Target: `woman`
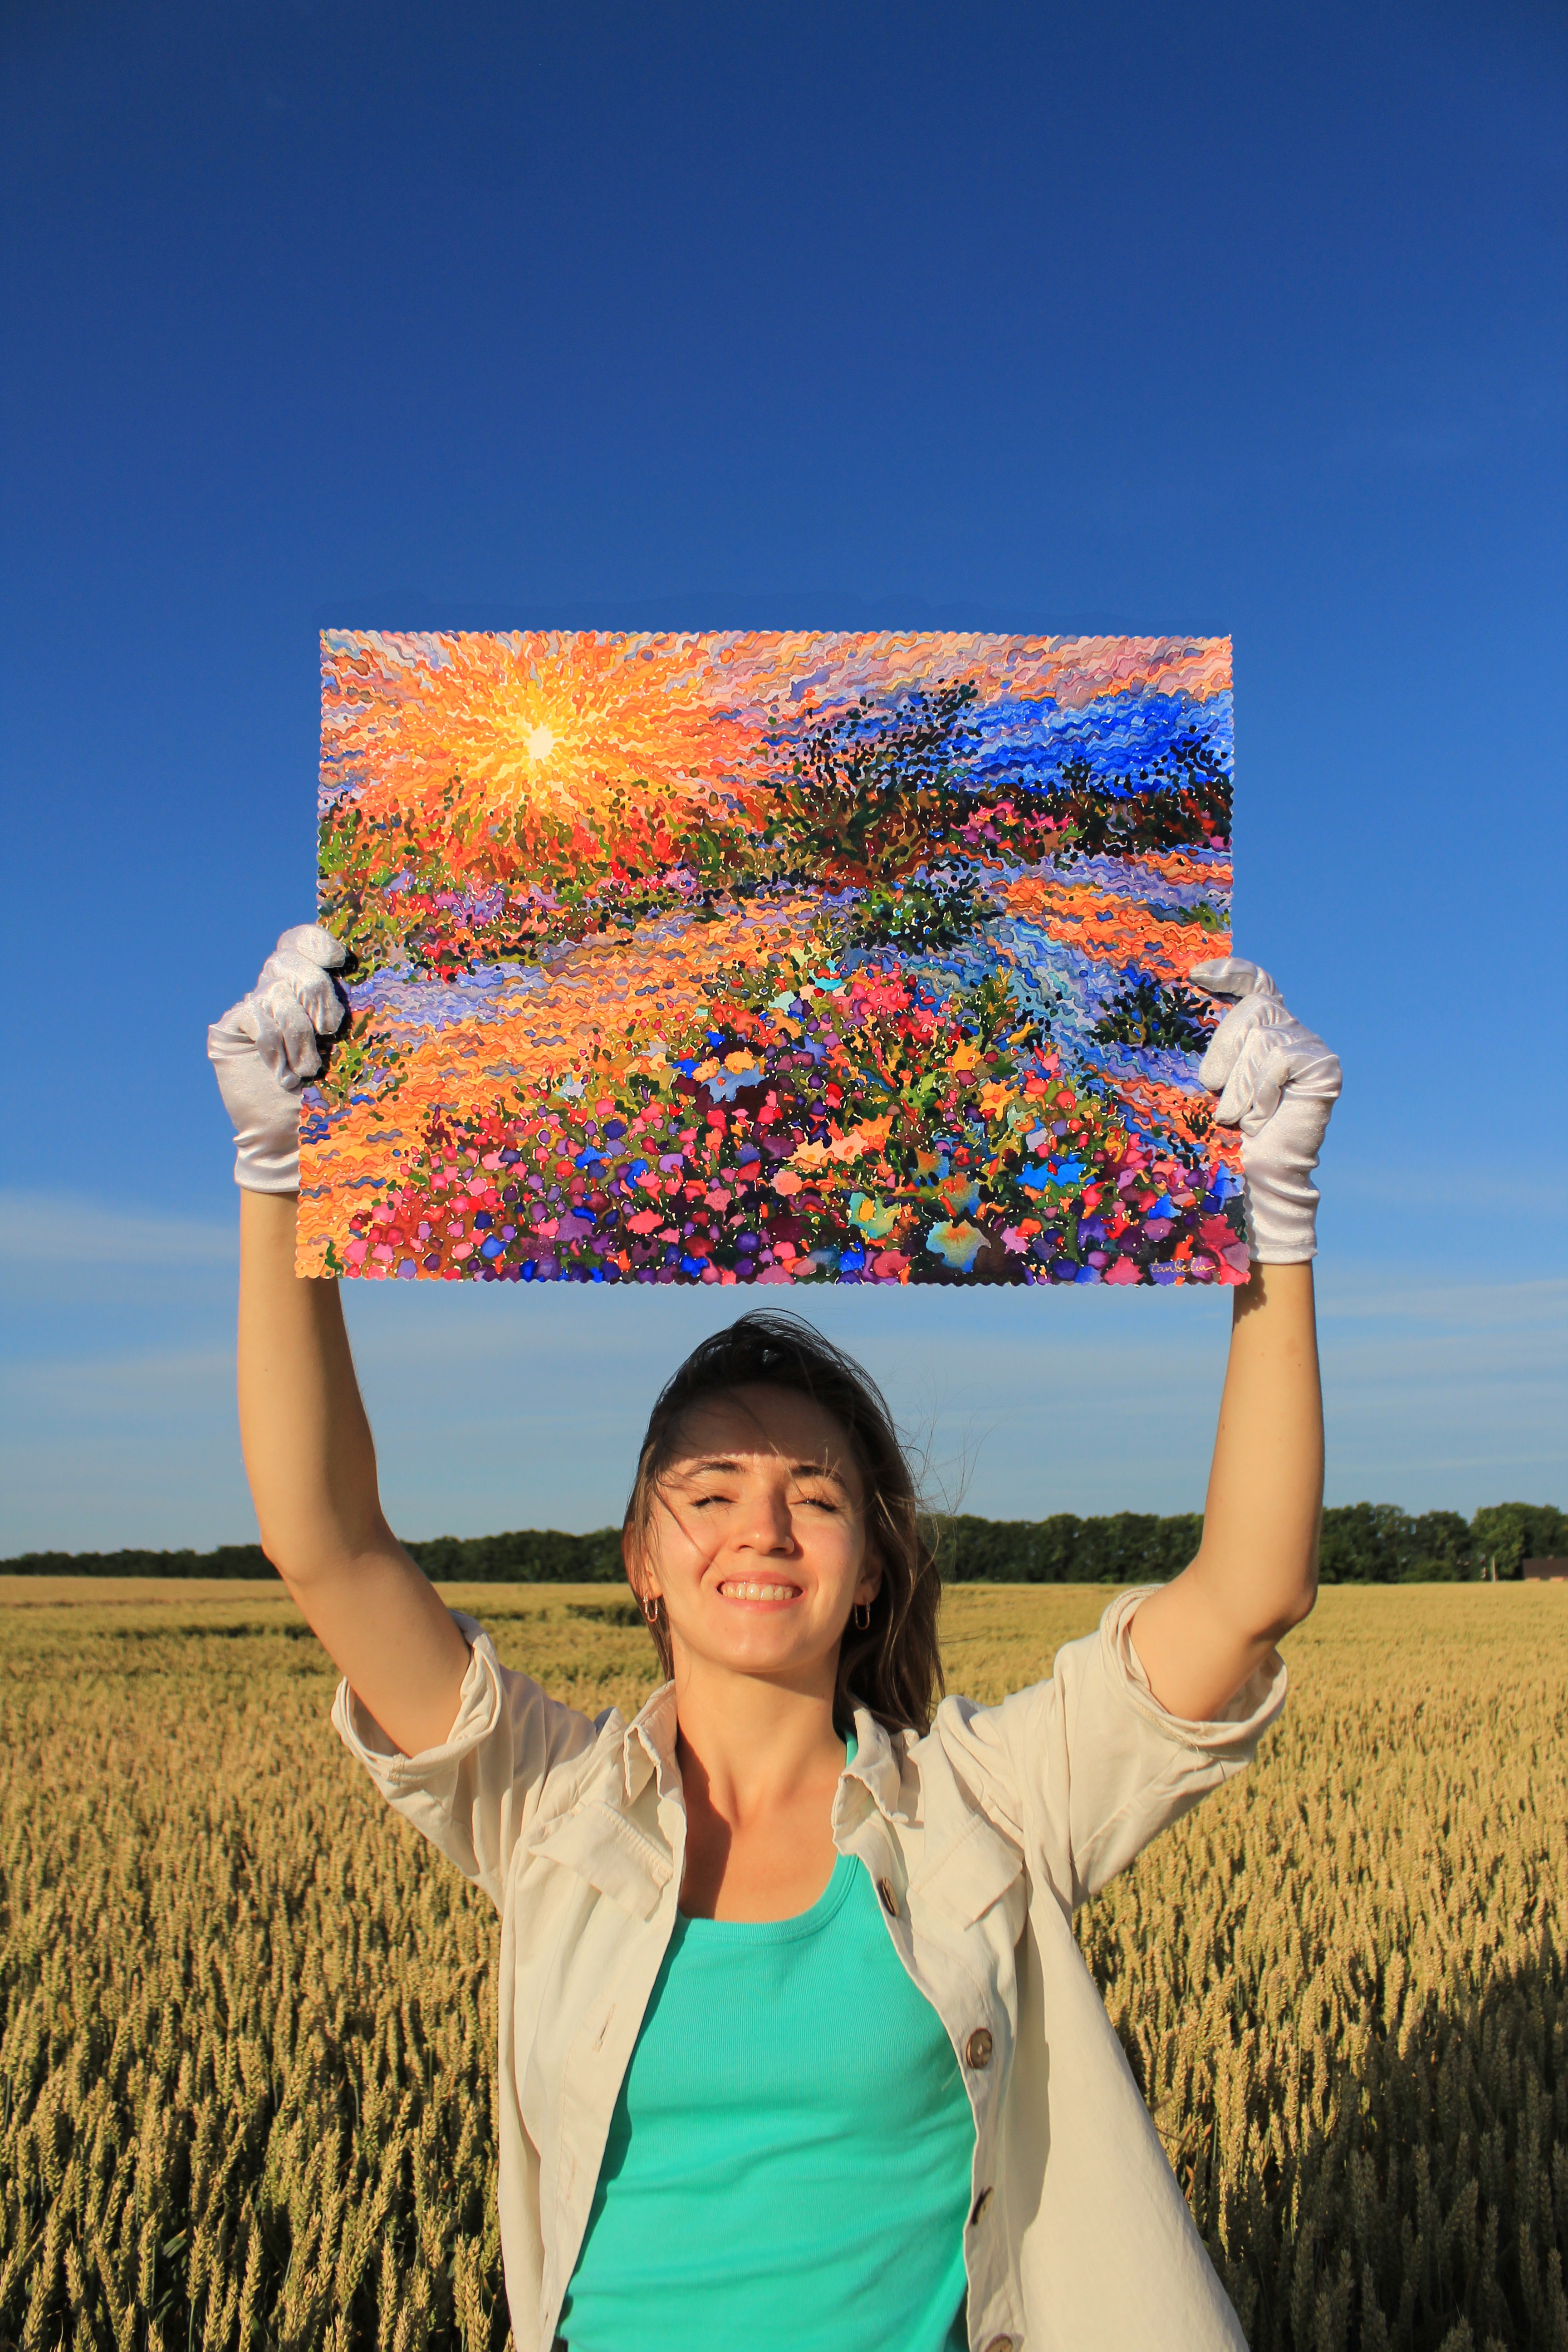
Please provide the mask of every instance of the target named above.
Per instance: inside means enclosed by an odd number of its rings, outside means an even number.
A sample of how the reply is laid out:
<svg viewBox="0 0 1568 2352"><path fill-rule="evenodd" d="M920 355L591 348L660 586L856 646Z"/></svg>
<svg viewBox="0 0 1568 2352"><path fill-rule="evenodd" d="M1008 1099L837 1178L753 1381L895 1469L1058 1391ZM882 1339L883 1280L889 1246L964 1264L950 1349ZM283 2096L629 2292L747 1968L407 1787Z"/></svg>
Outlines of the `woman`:
<svg viewBox="0 0 1568 2352"><path fill-rule="evenodd" d="M1267 974L1237 960L1195 968L1194 980L1233 1003L1203 1065L1222 1120L1241 1125L1255 1270L1238 1291L1200 1552L1172 1583L1113 1600L1096 1635L1063 1647L1051 1677L988 1709L950 1697L935 1712L937 1584L909 1472L880 1396L860 1370L792 1317L749 1315L698 1349L656 1402L624 1528L626 1569L669 1678L628 1726L615 1710L591 1722L501 1664L479 1624L446 1609L385 1523L335 1284L294 1276L298 1089L341 1017L335 941L310 926L286 934L252 992L208 1036L237 1136L242 1221L238 1391L246 1458L265 1548L342 1674L333 1720L387 1799L490 1895L500 1914L500 2209L508 2295L519 2352L703 2352L710 2345L991 2352L1241 2346L1242 2339L1070 1933L1071 1912L1203 1794L1245 1765L1284 1701L1277 1640L1312 1606L1322 1448L1312 1300L1316 1160L1340 1077L1335 1058L1286 1011Z"/></svg>

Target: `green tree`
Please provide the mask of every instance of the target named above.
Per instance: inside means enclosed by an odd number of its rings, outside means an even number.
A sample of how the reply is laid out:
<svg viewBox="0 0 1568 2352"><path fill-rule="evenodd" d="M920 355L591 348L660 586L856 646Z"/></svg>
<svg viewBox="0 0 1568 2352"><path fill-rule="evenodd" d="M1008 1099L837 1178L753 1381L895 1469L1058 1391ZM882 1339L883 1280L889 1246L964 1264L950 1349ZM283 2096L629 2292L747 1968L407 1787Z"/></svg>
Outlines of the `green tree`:
<svg viewBox="0 0 1568 2352"><path fill-rule="evenodd" d="M1365 1503L1331 1507L1323 1512L1320 1543L1320 1578L1324 1584L1349 1581L1395 1582L1409 1553L1412 1521L1398 1506Z"/></svg>
<svg viewBox="0 0 1568 2352"><path fill-rule="evenodd" d="M1520 1578L1524 1559L1568 1556L1568 1514L1555 1507L1510 1502L1479 1508L1470 1525L1470 1547L1479 1561L1495 1556L1499 1579Z"/></svg>
<svg viewBox="0 0 1568 2352"><path fill-rule="evenodd" d="M1458 1512L1438 1510L1418 1516L1410 1522L1409 1552L1400 1571L1401 1580L1413 1582L1465 1580L1475 1573L1470 1528Z"/></svg>
<svg viewBox="0 0 1568 2352"><path fill-rule="evenodd" d="M1168 1517L1123 1512L1097 1517L1085 1522L1077 1550L1076 1579L1129 1584L1163 1581L1184 1568L1195 1554L1202 1536L1202 1517L1196 1514Z"/></svg>

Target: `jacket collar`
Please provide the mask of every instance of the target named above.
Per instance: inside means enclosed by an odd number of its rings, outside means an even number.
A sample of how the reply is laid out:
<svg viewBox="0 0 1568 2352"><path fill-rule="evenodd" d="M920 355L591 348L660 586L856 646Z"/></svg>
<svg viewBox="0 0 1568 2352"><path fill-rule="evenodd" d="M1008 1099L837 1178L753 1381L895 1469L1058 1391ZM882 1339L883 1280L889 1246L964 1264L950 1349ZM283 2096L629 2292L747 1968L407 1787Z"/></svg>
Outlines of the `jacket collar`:
<svg viewBox="0 0 1568 2352"><path fill-rule="evenodd" d="M855 1707L856 1759L847 1769L846 1778L858 1780L867 1788L879 1810L889 1818L902 1819L902 1788L900 1766L886 1729L865 1707Z"/></svg>
<svg viewBox="0 0 1568 2352"><path fill-rule="evenodd" d="M624 1792L626 1804L635 1803L651 1779L657 1778L661 1795L679 1776L676 1756L677 1719L674 1682L668 1680L655 1690L623 1733L621 1741Z"/></svg>
<svg viewBox="0 0 1568 2352"><path fill-rule="evenodd" d="M679 1781L676 1757L677 1717L674 1683L662 1684L648 1698L621 1736L622 1772L626 1803L634 1804L652 1779L657 1779L661 1795ZM861 1783L884 1816L901 1819L901 1771L887 1731L865 1707L855 1707L856 1759L846 1768L845 1779Z"/></svg>

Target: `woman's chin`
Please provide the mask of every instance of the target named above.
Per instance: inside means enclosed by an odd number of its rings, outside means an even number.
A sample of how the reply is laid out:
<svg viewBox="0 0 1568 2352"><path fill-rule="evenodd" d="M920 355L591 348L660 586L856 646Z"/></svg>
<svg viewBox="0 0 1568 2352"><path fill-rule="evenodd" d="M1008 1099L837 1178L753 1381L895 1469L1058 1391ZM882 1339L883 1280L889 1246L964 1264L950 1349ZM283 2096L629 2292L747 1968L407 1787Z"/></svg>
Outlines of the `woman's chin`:
<svg viewBox="0 0 1568 2352"><path fill-rule="evenodd" d="M813 1638L802 1613L791 1612L787 1605L752 1604L726 1612L728 1622L705 1625L700 1639L684 1643L689 1655L710 1669L755 1675L777 1675L811 1668L831 1654L829 1645Z"/></svg>

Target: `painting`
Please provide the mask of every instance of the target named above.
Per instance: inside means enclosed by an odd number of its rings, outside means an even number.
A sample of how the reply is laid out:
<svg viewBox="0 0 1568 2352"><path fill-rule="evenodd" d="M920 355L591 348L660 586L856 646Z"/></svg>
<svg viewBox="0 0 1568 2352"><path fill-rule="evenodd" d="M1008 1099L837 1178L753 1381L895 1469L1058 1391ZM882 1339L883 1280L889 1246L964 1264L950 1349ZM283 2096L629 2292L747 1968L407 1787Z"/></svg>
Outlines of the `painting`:
<svg viewBox="0 0 1568 2352"><path fill-rule="evenodd" d="M1187 973L1229 948L1232 698L1228 640L778 632L427 634L331 631L323 635L319 917L352 950L342 979L352 1013L301 1114L300 1271L365 1278L708 1285L1216 1286L1247 1274L1236 1137L1215 1127L1196 1067L1217 1015Z"/></svg>

